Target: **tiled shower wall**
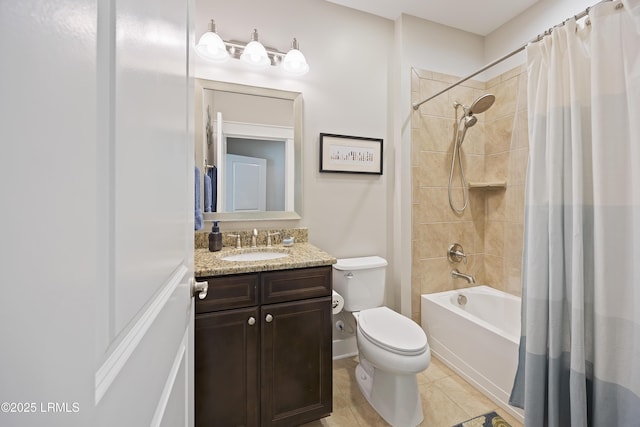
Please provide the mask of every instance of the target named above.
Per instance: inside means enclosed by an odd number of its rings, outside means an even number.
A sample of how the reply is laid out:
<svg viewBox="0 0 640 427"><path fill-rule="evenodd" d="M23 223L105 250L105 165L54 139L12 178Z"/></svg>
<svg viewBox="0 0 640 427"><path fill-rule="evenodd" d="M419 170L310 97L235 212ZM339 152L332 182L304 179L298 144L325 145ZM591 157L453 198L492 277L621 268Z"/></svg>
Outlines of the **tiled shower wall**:
<svg viewBox="0 0 640 427"><path fill-rule="evenodd" d="M526 96L526 68L522 65L487 82L469 80L426 103L412 115L412 179L413 199L412 222L412 317L418 322L420 318L420 294L437 292L470 286L463 280L450 278L453 267L474 276L477 284L486 284L516 295L521 293L520 277L523 241L524 189L528 151ZM489 92L496 96L496 103L484 113L477 115L478 123L467 131L462 147L463 163L467 181L481 186L469 189L469 205L463 214L456 214L449 206L447 189L452 158L454 134L462 109L458 110L458 117L453 107L455 100L468 106L480 96ZM460 78L414 68L412 72L412 101L420 101L442 90ZM450 263L445 255L451 243L461 243L467 256L467 263ZM462 206L462 189L457 164L452 197L456 206ZM505 185L495 187L496 183Z"/></svg>

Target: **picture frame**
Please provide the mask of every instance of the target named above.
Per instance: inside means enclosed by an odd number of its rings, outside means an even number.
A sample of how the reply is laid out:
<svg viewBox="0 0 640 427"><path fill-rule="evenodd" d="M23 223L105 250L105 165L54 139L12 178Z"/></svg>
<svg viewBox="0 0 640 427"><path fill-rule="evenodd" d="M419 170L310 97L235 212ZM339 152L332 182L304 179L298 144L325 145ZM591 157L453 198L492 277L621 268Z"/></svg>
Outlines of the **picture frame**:
<svg viewBox="0 0 640 427"><path fill-rule="evenodd" d="M324 133L320 133L319 143L320 153L320 172L368 174L382 175L383 171L383 139L379 138L375 138L352 136Z"/></svg>

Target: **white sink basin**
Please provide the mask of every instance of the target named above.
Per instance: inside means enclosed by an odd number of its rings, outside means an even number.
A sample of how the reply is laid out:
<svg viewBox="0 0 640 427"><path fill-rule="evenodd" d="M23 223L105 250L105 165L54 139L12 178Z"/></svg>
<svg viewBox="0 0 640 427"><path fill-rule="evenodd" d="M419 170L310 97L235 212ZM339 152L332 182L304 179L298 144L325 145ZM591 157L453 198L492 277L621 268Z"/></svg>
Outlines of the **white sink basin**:
<svg viewBox="0 0 640 427"><path fill-rule="evenodd" d="M261 252L249 252L230 255L225 256L220 258L221 260L228 261L238 262L247 261L260 261L277 259L287 257L290 255L287 253L282 252L266 251Z"/></svg>

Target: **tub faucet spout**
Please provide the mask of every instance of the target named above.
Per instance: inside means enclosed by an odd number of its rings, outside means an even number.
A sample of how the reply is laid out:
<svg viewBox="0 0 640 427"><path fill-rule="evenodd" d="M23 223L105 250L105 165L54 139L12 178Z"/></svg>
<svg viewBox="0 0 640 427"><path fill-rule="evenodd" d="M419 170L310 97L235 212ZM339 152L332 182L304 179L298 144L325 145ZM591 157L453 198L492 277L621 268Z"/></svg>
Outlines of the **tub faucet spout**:
<svg viewBox="0 0 640 427"><path fill-rule="evenodd" d="M453 269L451 272L451 276L454 278L462 278L466 280L469 284L475 284L475 280L473 276L462 273L457 269Z"/></svg>

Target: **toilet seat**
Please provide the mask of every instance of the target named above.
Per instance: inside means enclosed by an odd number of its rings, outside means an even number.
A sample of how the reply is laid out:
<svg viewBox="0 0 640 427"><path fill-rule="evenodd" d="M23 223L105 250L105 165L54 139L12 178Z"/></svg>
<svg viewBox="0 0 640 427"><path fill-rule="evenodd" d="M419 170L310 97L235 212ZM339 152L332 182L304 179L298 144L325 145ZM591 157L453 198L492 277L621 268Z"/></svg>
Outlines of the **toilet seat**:
<svg viewBox="0 0 640 427"><path fill-rule="evenodd" d="M363 336L370 341L380 347L395 354L405 355L409 356L423 354L428 348L428 344L426 335L422 329L415 323L406 317L386 307L379 307L360 311L358 318L358 328Z"/></svg>

